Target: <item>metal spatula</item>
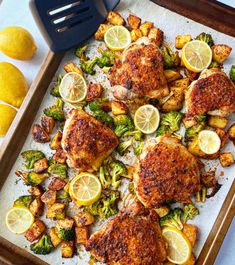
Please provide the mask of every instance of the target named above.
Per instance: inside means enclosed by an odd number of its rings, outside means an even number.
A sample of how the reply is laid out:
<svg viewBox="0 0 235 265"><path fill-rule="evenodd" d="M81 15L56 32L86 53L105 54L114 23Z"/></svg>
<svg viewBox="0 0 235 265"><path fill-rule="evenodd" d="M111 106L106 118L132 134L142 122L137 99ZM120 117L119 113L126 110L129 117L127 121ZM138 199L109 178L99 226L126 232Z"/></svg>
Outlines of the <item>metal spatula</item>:
<svg viewBox="0 0 235 265"><path fill-rule="evenodd" d="M116 7L120 0L45 0L30 0L30 8L35 19L39 27L51 50L55 52L64 51L79 45L92 36L98 28L100 23L104 22L108 12Z"/></svg>

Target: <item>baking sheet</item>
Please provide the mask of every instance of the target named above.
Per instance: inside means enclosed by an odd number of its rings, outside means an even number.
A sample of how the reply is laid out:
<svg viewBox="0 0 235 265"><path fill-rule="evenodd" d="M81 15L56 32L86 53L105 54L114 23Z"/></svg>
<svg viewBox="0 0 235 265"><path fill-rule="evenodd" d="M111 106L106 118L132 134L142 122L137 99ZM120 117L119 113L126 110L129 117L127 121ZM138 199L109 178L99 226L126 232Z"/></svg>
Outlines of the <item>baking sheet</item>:
<svg viewBox="0 0 235 265"><path fill-rule="evenodd" d="M235 39L231 37L211 29L181 16L157 5L147 0L136 1L132 0L122 0L117 9L126 18L130 12L131 12L141 17L143 22L146 20L154 22L156 27L161 28L164 32L166 42L173 45L176 35L189 33L194 37L204 31L212 34L215 43L220 43L227 44L235 49ZM197 204L201 214L194 219L192 223L197 225L199 229L199 239L196 246L195 251L196 256L198 256L204 244L230 188L235 174L235 170L234 166L226 169L221 168L217 160L213 165L207 161L207 167L216 167L219 183L223 184L221 189L213 198L207 199L206 204ZM13 235L6 227L4 219L7 211L12 205L14 200L21 195L27 194L27 186L23 185L19 178L13 173L18 169L23 169L23 164L21 157L19 157L12 169L0 193L0 214L1 218L0 225L0 235L16 245L29 250L29 242L25 239L23 235ZM60 248L58 247L54 252L46 256L38 256L43 260L50 264L57 265L62 264L88 264L90 256L83 248L78 249L78 254L72 259L62 259L60 256ZM33 142L30 134L27 138L22 150L33 149L37 149L42 150L49 158L53 152L49 149L48 144L40 144ZM51 85L46 94L35 119L35 123L39 123L41 114L44 108L54 103L55 99L50 94ZM62 68L65 63L72 60L76 63L80 61L74 56L73 51L68 51L65 56L55 76L59 73L64 73ZM89 81L93 80L102 83L107 90L110 86L102 72L97 68L97 73L95 77L90 76L88 79ZM228 73L230 67L235 61L235 51L233 50L229 58L224 65L225 71ZM96 48L101 43L90 39L90 57L94 56ZM235 151L234 147L231 143L226 147L225 151ZM55 223L42 217L45 222L50 228ZM128 157L128 163L133 163L133 157ZM235 119L234 113L230 120L230 125ZM98 222L95 228L99 228L102 224ZM70 172L70 177L74 176L75 172ZM124 184L122 189L126 188Z"/></svg>

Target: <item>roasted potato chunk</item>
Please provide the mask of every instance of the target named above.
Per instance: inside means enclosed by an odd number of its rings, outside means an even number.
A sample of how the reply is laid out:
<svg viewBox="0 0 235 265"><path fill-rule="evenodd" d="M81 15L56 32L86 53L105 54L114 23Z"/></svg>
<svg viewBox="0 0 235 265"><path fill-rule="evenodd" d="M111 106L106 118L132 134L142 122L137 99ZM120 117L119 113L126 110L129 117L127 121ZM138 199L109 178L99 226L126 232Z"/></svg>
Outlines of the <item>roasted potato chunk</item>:
<svg viewBox="0 0 235 265"><path fill-rule="evenodd" d="M66 153L64 152L62 148L59 148L55 151L57 152L53 155L53 159L57 162L61 164L64 164L66 162L67 156L66 158Z"/></svg>
<svg viewBox="0 0 235 265"><path fill-rule="evenodd" d="M74 254L75 247L74 245L74 241L62 241L61 244L61 254L63 258L72 258Z"/></svg>
<svg viewBox="0 0 235 265"><path fill-rule="evenodd" d="M57 232L57 231L56 227L51 227L49 233L51 240L52 243L55 248L63 241L58 237Z"/></svg>
<svg viewBox="0 0 235 265"><path fill-rule="evenodd" d="M184 89L183 89L180 87L172 87L171 90L173 92L173 96L170 97L162 106L162 111L167 112L172 111L176 111L182 109L183 105L184 97Z"/></svg>
<svg viewBox="0 0 235 265"><path fill-rule="evenodd" d="M147 21L143 23L139 28L141 31L143 35L144 36L148 36L148 35L150 31L152 27L153 29L154 24L153 22L149 22Z"/></svg>
<svg viewBox="0 0 235 265"><path fill-rule="evenodd" d="M164 70L164 74L166 78L168 83L169 83L178 79L181 79L182 77L182 75L178 71L170 69L166 69L168 70Z"/></svg>
<svg viewBox="0 0 235 265"><path fill-rule="evenodd" d="M46 227L43 221L39 220L36 220L28 230L26 231L25 236L28 241L32 242L39 238L42 233L46 230Z"/></svg>
<svg viewBox="0 0 235 265"><path fill-rule="evenodd" d="M220 160L220 164L221 162L222 167L226 167L230 166L235 163L233 156L231 152L226 152L228 153L221 153L219 158Z"/></svg>
<svg viewBox="0 0 235 265"><path fill-rule="evenodd" d="M85 227L77 227L75 228L76 240L77 244L81 244L85 245L86 244L89 237L89 231L87 226L83 226Z"/></svg>
<svg viewBox="0 0 235 265"><path fill-rule="evenodd" d="M45 143L50 141L50 137L47 133L40 125L36 124L34 124L32 128L32 136L35 142L41 143Z"/></svg>
<svg viewBox="0 0 235 265"><path fill-rule="evenodd" d="M104 36L104 35L108 29L112 27L111 25L105 24L100 24L99 28L98 29L95 34L95 39L97 40L101 40L99 41L103 40Z"/></svg>
<svg viewBox="0 0 235 265"><path fill-rule="evenodd" d="M223 129L225 128L228 122L228 120L226 118L218 116L209 116L208 121L208 125L214 128L218 128Z"/></svg>
<svg viewBox="0 0 235 265"><path fill-rule="evenodd" d="M61 148L62 132L59 131L58 130L52 139L51 144L50 142L50 147L52 150L56 150L60 148Z"/></svg>
<svg viewBox="0 0 235 265"><path fill-rule="evenodd" d="M182 87L182 89L185 89L189 86L190 82L189 78L183 78L172 82L169 84L171 88L172 87Z"/></svg>
<svg viewBox="0 0 235 265"><path fill-rule="evenodd" d="M39 160L34 163L34 171L37 173L41 173L45 171L48 167L47 160L48 159L44 158L40 160Z"/></svg>
<svg viewBox="0 0 235 265"><path fill-rule="evenodd" d="M74 220L71 218L66 218L62 220L58 220L57 224L57 228L63 228L61 229L71 230L73 228L74 224Z"/></svg>
<svg viewBox="0 0 235 265"><path fill-rule="evenodd" d="M148 38L154 40L154 41L159 48L162 44L163 40L163 31L161 29L157 28L151 28L148 35Z"/></svg>
<svg viewBox="0 0 235 265"><path fill-rule="evenodd" d="M182 49L184 45L188 42L192 40L192 38L190 34L185 34L187 35L180 35L176 36L175 43L175 48L180 49Z"/></svg>
<svg viewBox="0 0 235 265"><path fill-rule="evenodd" d="M141 18L138 17L134 15L130 14L127 19L129 26L131 29L138 29L141 23Z"/></svg>
<svg viewBox="0 0 235 265"><path fill-rule="evenodd" d="M111 11L108 13L107 20L110 24L117 26L120 26L125 24L125 20L124 19L118 12Z"/></svg>
<svg viewBox="0 0 235 265"><path fill-rule="evenodd" d="M113 115L128 114L129 110L126 104L123 102L115 100L112 100L112 113Z"/></svg>
<svg viewBox="0 0 235 265"><path fill-rule="evenodd" d="M49 189L53 191L58 191L64 188L64 187L67 183L67 182L59 177L54 177L51 181L48 186Z"/></svg>
<svg viewBox="0 0 235 265"><path fill-rule="evenodd" d="M202 151L201 150L199 147L198 141L198 137L196 137L193 141L189 143L188 147L188 151L193 154L199 157L204 157L206 154Z"/></svg>
<svg viewBox="0 0 235 265"><path fill-rule="evenodd" d="M56 191L51 190L47 190L41 197L42 202L46 204L46 205L50 207L52 205L56 202Z"/></svg>
<svg viewBox="0 0 235 265"><path fill-rule="evenodd" d="M160 217L162 217L168 214L170 210L170 209L168 206L164 206L164 205L160 207L155 209L155 210L159 216Z"/></svg>
<svg viewBox="0 0 235 265"><path fill-rule="evenodd" d="M75 72L81 75L83 75L83 73L81 69L74 63L72 62L67 63L65 66L64 64L64 69L67 73L71 72Z"/></svg>
<svg viewBox="0 0 235 265"><path fill-rule="evenodd" d="M43 194L43 190L40 186L36 186L34 187L30 187L28 190L29 193L34 196L36 197L40 196L39 197Z"/></svg>
<svg viewBox="0 0 235 265"><path fill-rule="evenodd" d="M45 116L45 115L41 117L41 124L42 128L47 132L45 133L51 134L54 127L55 123L54 119L51 117Z"/></svg>
<svg viewBox="0 0 235 265"><path fill-rule="evenodd" d="M230 54L232 50L232 48L227 45L221 44L216 44L218 45L214 45L211 47L212 51L212 56L213 60L221 64L227 59Z"/></svg>
<svg viewBox="0 0 235 265"><path fill-rule="evenodd" d="M138 39L143 36L143 35L140 29L133 29L130 33L131 37L131 41L134 42Z"/></svg>
<svg viewBox="0 0 235 265"><path fill-rule="evenodd" d="M216 133L217 133L221 140L221 147L222 149L227 142L229 137L227 132L225 130L218 128L216 129Z"/></svg>
<svg viewBox="0 0 235 265"><path fill-rule="evenodd" d="M232 125L231 125L228 131L229 139L234 140L235 140L235 123Z"/></svg>
<svg viewBox="0 0 235 265"><path fill-rule="evenodd" d="M191 116L185 116L182 120L184 125L186 129L191 127L197 124L197 122L195 118Z"/></svg>
<svg viewBox="0 0 235 265"><path fill-rule="evenodd" d="M55 219L60 220L65 218L65 204L60 203L56 203L54 204L47 210L46 214L46 218L53 219Z"/></svg>
<svg viewBox="0 0 235 265"><path fill-rule="evenodd" d="M42 203L40 196L39 198L39 196L35 198L32 202L29 207L29 209L35 217L39 217L43 215L44 207L43 201Z"/></svg>
<svg viewBox="0 0 235 265"><path fill-rule="evenodd" d="M190 224L184 224L182 232L184 233L189 240L192 246L193 247L194 247L196 242L197 238L198 229L197 226Z"/></svg>
<svg viewBox="0 0 235 265"><path fill-rule="evenodd" d="M90 83L88 87L88 89L86 97L86 101L91 102L89 101L93 101L93 100L101 97L103 92L103 90L104 90L102 85L97 83Z"/></svg>
<svg viewBox="0 0 235 265"><path fill-rule="evenodd" d="M89 213L85 211L82 211L80 212L73 217L76 225L77 227L81 227L93 224L95 220L93 215L92 215Z"/></svg>

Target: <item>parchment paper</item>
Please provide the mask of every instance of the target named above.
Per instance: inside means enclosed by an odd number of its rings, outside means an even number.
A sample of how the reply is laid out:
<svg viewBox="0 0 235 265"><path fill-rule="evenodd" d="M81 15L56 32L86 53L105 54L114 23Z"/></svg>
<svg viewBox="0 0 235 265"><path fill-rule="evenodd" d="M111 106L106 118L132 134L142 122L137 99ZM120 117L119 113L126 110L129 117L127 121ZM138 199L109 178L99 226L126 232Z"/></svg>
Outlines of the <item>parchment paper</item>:
<svg viewBox="0 0 235 265"><path fill-rule="evenodd" d="M141 17L143 22L147 20L155 23L155 26L161 28L164 32L166 42L173 45L176 35L181 34L190 34L195 37L202 32L212 33L215 43L227 44L234 48L229 58L224 65L224 69L228 73L230 66L235 63L235 39L224 34L218 32L163 8L147 0L122 0L117 9L126 19L130 12L131 12ZM235 166L229 168L223 169L217 160L214 164L207 161L206 163L208 168L217 167L217 176L219 179L219 183L223 184L221 189L213 198L207 199L206 203L202 204L197 204L200 210L200 215L195 218L192 223L197 225L199 229L199 237L194 253L198 256L205 242L230 188L235 174ZM23 169L23 162L20 156L12 169L0 193L0 235L16 245L29 250L29 242L25 239L23 235L14 235L8 230L5 224L5 216L8 209L12 207L13 201L21 195L27 194L27 186L23 185L22 182L14 173L17 169ZM60 248L58 247L54 252L46 256L37 256L52 265L67 264L80 264L82 265L89 264L90 255L82 248L78 250L78 254L71 259L61 259ZM29 134L27 138L22 150L33 149L37 149L42 150L49 158L52 154L48 144L41 144L35 143ZM44 108L54 103L55 99L50 94L51 84L46 94L39 110L35 118L35 122L39 123ZM58 73L64 73L62 68L65 63L72 60L78 63L78 59L74 56L73 51L66 52L66 54L54 78L54 82ZM110 87L105 77L97 67L97 72L96 77L88 77L89 81L94 80L103 84L107 89ZM89 54L92 58L96 52L95 47L101 43L91 39ZM234 155L235 147L230 143L223 151L232 151ZM55 223L42 218L50 228ZM128 157L128 163L133 164L133 157ZM230 124L235 121L234 113L230 120ZM102 224L97 222L95 229L98 229ZM70 172L70 178L74 176L74 172ZM122 185L122 190L126 189L126 185ZM224 176L222 176L221 172L224 172Z"/></svg>

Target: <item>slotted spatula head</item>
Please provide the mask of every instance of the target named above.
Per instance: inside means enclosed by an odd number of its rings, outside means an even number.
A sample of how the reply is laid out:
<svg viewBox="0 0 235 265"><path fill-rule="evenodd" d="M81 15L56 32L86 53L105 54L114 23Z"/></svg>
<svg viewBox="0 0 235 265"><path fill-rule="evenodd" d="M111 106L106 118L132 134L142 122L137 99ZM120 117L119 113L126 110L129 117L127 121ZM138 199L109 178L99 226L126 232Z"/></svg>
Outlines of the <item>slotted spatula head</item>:
<svg viewBox="0 0 235 265"><path fill-rule="evenodd" d="M35 19L39 27L51 50L55 52L64 51L79 45L91 37L99 27L99 24L105 21L108 12L116 7L120 0L30 0L30 8Z"/></svg>

